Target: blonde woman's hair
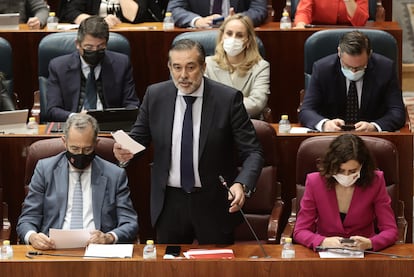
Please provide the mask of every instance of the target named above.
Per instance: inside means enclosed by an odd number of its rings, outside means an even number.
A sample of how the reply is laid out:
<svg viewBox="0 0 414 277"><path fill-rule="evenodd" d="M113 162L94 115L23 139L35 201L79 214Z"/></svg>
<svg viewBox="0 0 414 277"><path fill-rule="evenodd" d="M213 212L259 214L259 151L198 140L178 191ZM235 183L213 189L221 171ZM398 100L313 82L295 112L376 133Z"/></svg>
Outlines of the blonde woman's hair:
<svg viewBox="0 0 414 277"><path fill-rule="evenodd" d="M216 41L215 56L214 54L213 60L218 64L221 69L232 72L236 72L239 76L243 76L256 64L262 59L258 49L258 45L256 39L256 35L254 30L254 26L250 18L242 14L236 14L227 18L220 27L219 30L219 34ZM228 22L233 20L239 20L246 28L247 33L247 37L246 48L244 49L245 57L241 64L238 65L237 68L231 65L223 48L222 40L224 33L225 28Z"/></svg>

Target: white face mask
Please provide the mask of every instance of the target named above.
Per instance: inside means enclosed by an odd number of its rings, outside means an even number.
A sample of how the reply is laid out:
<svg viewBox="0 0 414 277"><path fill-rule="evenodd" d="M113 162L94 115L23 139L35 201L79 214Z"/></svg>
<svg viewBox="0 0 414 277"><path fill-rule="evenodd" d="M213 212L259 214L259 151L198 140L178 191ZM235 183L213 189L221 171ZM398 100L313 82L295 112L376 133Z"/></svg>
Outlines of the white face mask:
<svg viewBox="0 0 414 277"><path fill-rule="evenodd" d="M349 175L339 174L333 175L333 176L339 184L345 187L349 187L353 185L360 177L360 171L354 173Z"/></svg>
<svg viewBox="0 0 414 277"><path fill-rule="evenodd" d="M225 51L227 54L228 55L233 57L238 55L239 54L245 49L244 45L243 40L236 38L225 38L223 41L223 47Z"/></svg>
<svg viewBox="0 0 414 277"><path fill-rule="evenodd" d="M363 69L355 72L351 71L353 70L347 69L341 66L342 73L343 73L345 77L351 81L357 81L363 77L365 72L365 70Z"/></svg>

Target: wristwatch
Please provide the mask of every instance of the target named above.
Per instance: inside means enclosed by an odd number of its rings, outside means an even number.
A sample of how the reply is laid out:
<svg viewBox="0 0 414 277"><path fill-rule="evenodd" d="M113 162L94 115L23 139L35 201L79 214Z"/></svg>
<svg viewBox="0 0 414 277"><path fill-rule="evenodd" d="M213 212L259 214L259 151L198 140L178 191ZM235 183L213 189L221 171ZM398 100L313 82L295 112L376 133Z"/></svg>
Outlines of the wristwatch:
<svg viewBox="0 0 414 277"><path fill-rule="evenodd" d="M249 198L250 197L252 192L246 185L242 185L243 190L245 195L245 197Z"/></svg>

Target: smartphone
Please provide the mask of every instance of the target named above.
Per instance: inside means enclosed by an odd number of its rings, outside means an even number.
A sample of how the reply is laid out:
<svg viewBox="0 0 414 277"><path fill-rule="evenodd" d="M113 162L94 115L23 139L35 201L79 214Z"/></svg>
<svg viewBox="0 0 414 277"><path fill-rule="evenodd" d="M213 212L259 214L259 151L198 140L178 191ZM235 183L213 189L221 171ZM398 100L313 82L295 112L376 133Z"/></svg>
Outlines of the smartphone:
<svg viewBox="0 0 414 277"><path fill-rule="evenodd" d="M169 245L166 247L165 254L167 255L171 255L175 257L178 257L180 254L181 250L181 246L177 246Z"/></svg>
<svg viewBox="0 0 414 277"><path fill-rule="evenodd" d="M224 21L224 17L219 17L217 18L216 18L212 20L212 24L213 26L217 26L223 22Z"/></svg>
<svg viewBox="0 0 414 277"><path fill-rule="evenodd" d="M355 240L347 238L344 238L340 240L341 244L354 244L355 242Z"/></svg>
<svg viewBox="0 0 414 277"><path fill-rule="evenodd" d="M353 125L342 125L341 128L342 131L350 131L355 130L355 126Z"/></svg>

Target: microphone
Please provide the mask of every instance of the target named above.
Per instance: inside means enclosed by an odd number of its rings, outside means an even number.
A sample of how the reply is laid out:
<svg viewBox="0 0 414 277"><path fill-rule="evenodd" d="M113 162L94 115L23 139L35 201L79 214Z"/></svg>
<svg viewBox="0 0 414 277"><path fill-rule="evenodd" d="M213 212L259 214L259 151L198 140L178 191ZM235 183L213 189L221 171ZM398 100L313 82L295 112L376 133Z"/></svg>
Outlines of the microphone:
<svg viewBox="0 0 414 277"><path fill-rule="evenodd" d="M74 254L56 253L47 253L39 251L28 251L25 256L31 259L35 256L42 256L40 255L49 256L54 256L67 257L71 257L90 258L107 258L105 259L112 258L122 258L120 257L104 257L100 256L82 255Z"/></svg>
<svg viewBox="0 0 414 277"><path fill-rule="evenodd" d="M239 208L239 210L243 217L250 230L259 246L263 254L264 258L271 258L271 256L267 254L262 244L258 238L256 233L252 227L246 216L241 207L238 203L237 205ZM227 190L234 199L234 196L230 189L229 188L226 181L225 180L221 175L219 175L219 179L222 184Z"/></svg>
<svg viewBox="0 0 414 277"><path fill-rule="evenodd" d="M363 250L345 247L327 247L317 246L316 249L317 252L333 250L349 251L354 252L363 252L369 254L375 254L387 256L393 258L404 258L408 259L412 258L412 255L403 255L388 253L381 252L368 250Z"/></svg>

